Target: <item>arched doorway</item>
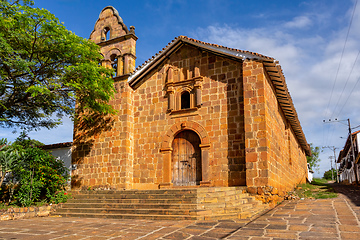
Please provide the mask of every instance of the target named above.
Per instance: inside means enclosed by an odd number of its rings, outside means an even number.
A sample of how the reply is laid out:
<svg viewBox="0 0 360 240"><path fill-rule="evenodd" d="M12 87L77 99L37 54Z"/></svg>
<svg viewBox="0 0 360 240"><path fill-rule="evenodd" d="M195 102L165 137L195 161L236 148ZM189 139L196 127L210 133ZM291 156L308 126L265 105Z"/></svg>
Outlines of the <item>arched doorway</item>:
<svg viewBox="0 0 360 240"><path fill-rule="evenodd" d="M199 185L202 180L201 148L200 147L201 141L198 135L194 132L190 130L185 130L178 133L174 138L172 145L172 160L171 162L172 182L174 186L186 186Z"/></svg>

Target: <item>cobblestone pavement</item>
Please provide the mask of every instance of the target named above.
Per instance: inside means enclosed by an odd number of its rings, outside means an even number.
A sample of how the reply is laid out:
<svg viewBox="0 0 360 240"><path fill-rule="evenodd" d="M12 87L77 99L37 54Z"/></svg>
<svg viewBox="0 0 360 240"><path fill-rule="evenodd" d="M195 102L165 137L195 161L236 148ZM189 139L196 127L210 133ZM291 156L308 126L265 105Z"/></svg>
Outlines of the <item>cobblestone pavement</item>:
<svg viewBox="0 0 360 240"><path fill-rule="evenodd" d="M275 240L282 239L360 239L360 188L334 185L335 189L341 193L337 199L286 201L267 213L251 221L247 220L225 221L161 221L137 220L90 219L50 217L8 221L0 222L0 239L34 239L38 240L57 239L89 239L115 239L144 239L148 240L155 239L189 239L194 240L227 239Z"/></svg>

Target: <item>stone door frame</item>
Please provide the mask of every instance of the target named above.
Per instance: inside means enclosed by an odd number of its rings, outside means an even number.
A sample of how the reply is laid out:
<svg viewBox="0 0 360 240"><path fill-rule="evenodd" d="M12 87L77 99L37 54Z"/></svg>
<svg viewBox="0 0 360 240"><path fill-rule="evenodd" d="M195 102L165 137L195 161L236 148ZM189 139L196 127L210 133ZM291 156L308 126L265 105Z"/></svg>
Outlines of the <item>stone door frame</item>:
<svg viewBox="0 0 360 240"><path fill-rule="evenodd" d="M172 182L173 186L195 186L199 185L202 180L201 161L201 156L200 139L197 133L193 131L189 130L181 130L175 137L173 141L172 148Z"/></svg>
<svg viewBox="0 0 360 240"><path fill-rule="evenodd" d="M205 128L196 122L190 121L185 121L174 124L167 132L163 138L160 150L163 156L163 182L159 184L159 188L167 188L172 187L172 174L171 169L172 159L172 143L176 135L180 132L186 130L190 130L196 133L199 137L201 142L199 146L201 150L202 181L200 182L200 186L209 186L211 185L209 165L209 158L210 140Z"/></svg>

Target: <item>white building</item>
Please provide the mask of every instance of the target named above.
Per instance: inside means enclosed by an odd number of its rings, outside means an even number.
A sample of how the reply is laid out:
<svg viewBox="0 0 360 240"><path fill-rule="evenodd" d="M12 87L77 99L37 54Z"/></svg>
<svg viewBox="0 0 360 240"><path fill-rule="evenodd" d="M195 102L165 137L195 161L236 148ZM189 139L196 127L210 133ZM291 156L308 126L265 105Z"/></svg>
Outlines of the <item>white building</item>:
<svg viewBox="0 0 360 240"><path fill-rule="evenodd" d="M339 181L344 183L348 183L351 184L355 182L359 182L360 178L360 167L359 160L360 156L359 152L360 146L360 131L358 131L351 134L352 138L353 147L351 147L351 141L350 137L348 137L343 150L340 151L337 163L340 163L339 172L338 171L339 177ZM354 156L353 158L353 154L354 152Z"/></svg>

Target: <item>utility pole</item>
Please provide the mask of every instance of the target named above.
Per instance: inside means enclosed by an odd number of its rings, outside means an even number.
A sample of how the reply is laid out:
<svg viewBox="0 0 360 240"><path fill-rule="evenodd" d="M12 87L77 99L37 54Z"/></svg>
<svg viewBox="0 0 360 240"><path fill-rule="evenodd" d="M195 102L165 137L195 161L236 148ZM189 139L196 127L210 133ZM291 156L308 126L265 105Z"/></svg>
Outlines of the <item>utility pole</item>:
<svg viewBox="0 0 360 240"><path fill-rule="evenodd" d="M332 177L332 180L334 180L333 171L333 165L332 164L333 160L332 162L333 156L329 156L330 161L331 165L331 169L330 169Z"/></svg>
<svg viewBox="0 0 360 240"><path fill-rule="evenodd" d="M336 175L336 182L339 183L338 171L337 164L336 156L335 149L336 149L335 146L333 152L334 150L334 159L335 163Z"/></svg>
<svg viewBox="0 0 360 240"><path fill-rule="evenodd" d="M351 152L353 163L353 168L357 167L355 165L355 156L353 142L351 129L350 120L348 117L347 121L348 122L348 126L350 141L351 147L350 145L351 151ZM346 120L341 120L335 119L335 121L332 121L330 118L329 121L323 120L324 123L339 122L345 121ZM359 186L359 182L357 174L357 169L354 169L355 177L357 186L358 184Z"/></svg>
<svg viewBox="0 0 360 240"><path fill-rule="evenodd" d="M334 146L326 146L322 148L328 148L332 150L333 150L334 157L333 155L335 165L336 173L336 182L339 183L338 172L338 170L336 160L337 159L336 156L336 149L339 149ZM331 167L332 169L332 165L331 163Z"/></svg>

